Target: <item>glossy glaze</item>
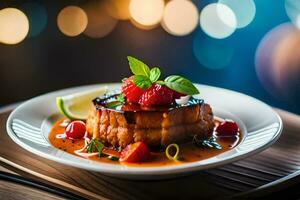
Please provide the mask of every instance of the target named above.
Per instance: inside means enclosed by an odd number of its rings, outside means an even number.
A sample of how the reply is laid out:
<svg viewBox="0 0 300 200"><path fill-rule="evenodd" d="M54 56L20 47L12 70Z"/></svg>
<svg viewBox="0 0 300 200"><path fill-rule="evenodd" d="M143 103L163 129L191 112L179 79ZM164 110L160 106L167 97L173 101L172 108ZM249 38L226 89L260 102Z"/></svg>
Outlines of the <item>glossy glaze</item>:
<svg viewBox="0 0 300 200"><path fill-rule="evenodd" d="M98 108L104 107L118 112L130 112L151 111L158 111L158 112L162 111L167 112L165 111L170 111L174 109L182 107L186 107L200 105L204 103L204 100L191 97L187 104L179 105L175 103L171 104L172 105L152 106L144 106L137 104L133 104L121 103L117 102L117 96L120 94L116 92L112 92L104 95L93 100L94 105Z"/></svg>

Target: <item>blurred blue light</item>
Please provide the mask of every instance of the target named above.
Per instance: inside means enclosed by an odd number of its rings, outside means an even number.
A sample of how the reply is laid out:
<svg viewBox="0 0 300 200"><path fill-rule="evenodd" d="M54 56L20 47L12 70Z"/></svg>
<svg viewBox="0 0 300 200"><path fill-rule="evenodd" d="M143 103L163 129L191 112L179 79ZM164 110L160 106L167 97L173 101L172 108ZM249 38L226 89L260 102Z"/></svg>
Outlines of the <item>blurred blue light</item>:
<svg viewBox="0 0 300 200"><path fill-rule="evenodd" d="M28 18L29 22L29 30L28 37L32 37L36 36L42 32L46 26L47 24L48 17L46 8L42 4L35 2L27 2L29 3L24 3L22 6L22 10L24 11Z"/></svg>
<svg viewBox="0 0 300 200"><path fill-rule="evenodd" d="M219 0L219 4L220 3L224 4L231 8L235 15L237 20L237 28L242 28L246 26L251 23L255 16L256 11L256 7L254 1L252 0Z"/></svg>
<svg viewBox="0 0 300 200"><path fill-rule="evenodd" d="M285 0L285 9L288 16L295 26L296 25L300 30L300 1L296 0Z"/></svg>
<svg viewBox="0 0 300 200"><path fill-rule="evenodd" d="M207 68L212 69L221 69L227 66L230 62L232 58L234 52L233 47L229 44L227 40L219 40L211 38L206 36L200 32L195 36L193 43L193 51L195 56L200 64Z"/></svg>

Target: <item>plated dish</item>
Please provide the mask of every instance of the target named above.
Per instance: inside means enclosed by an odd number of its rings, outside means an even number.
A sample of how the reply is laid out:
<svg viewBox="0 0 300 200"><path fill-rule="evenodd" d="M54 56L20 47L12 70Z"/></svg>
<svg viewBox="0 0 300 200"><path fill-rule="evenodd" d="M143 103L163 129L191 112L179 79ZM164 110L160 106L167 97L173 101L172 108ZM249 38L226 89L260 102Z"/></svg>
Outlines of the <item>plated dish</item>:
<svg viewBox="0 0 300 200"><path fill-rule="evenodd" d="M128 64L139 66L147 66L147 70L142 70L143 75L131 66L133 77L129 77L120 84L103 84L73 88L50 93L32 99L24 103L12 112L7 122L7 129L10 136L15 142L24 148L40 156L69 165L95 171L101 172L108 175L133 179L154 179L182 175L195 171L206 169L229 163L261 151L276 141L280 134L282 127L281 121L277 114L267 105L251 97L233 91L202 85L194 84L180 76L170 76L162 80L160 78L160 72L158 68L149 68L145 63L131 57ZM140 94L135 96L138 92L129 93L133 90L140 90ZM150 71L154 71L151 78ZM178 79L179 83L174 84Z"/></svg>
<svg viewBox="0 0 300 200"><path fill-rule="evenodd" d="M49 140L53 146L69 153L96 161L131 166L148 167L146 166L156 167L194 162L210 158L234 148L242 138L242 134L236 122L231 119L215 118L211 106L202 99L194 97L200 91L187 79L178 75L172 75L160 80L161 74L159 67L150 68L143 62L128 55L128 62L133 75L124 79L120 90L110 91L99 91L98 95L93 89L89 92L75 94L71 96L57 97L57 107L66 118L60 120L55 123L49 135ZM105 94L99 96L100 92Z"/></svg>

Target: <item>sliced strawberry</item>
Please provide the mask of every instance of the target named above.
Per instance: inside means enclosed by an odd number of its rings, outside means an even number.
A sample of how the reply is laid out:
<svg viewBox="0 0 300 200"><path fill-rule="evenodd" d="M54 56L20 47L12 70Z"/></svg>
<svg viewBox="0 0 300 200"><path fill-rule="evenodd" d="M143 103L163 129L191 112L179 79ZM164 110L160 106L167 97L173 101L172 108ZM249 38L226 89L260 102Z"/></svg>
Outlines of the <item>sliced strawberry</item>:
<svg viewBox="0 0 300 200"><path fill-rule="evenodd" d="M158 84L154 84L148 89L146 91L141 97L139 101L140 104L145 106L158 105L169 105L174 102L174 91L165 86L163 86Z"/></svg>
<svg viewBox="0 0 300 200"><path fill-rule="evenodd" d="M137 142L129 145L121 152L120 159L121 162L134 162L134 163L147 161L148 160L150 159L151 155L150 151L148 147L145 143L141 142Z"/></svg>
<svg viewBox="0 0 300 200"><path fill-rule="evenodd" d="M138 102L142 95L142 94L146 91L136 86L133 82L133 76L131 76L123 83L122 88L122 93L125 95L127 102L132 103L138 103Z"/></svg>

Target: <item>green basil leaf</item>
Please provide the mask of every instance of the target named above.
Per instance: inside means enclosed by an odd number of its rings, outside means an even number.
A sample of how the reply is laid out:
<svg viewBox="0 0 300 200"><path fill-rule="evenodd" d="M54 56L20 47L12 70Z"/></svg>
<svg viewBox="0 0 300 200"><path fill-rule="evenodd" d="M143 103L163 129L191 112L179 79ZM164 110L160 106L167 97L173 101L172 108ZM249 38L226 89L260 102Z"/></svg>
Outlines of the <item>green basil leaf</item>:
<svg viewBox="0 0 300 200"><path fill-rule="evenodd" d="M152 84L149 78L145 76L141 75L134 75L133 82L135 85L142 89L149 89L147 88L151 87Z"/></svg>
<svg viewBox="0 0 300 200"><path fill-rule="evenodd" d="M129 64L131 70L134 75L142 75L148 77L150 76L150 70L148 66L149 65L147 65L143 62L133 57L129 56L127 56L127 57Z"/></svg>
<svg viewBox="0 0 300 200"><path fill-rule="evenodd" d="M164 80L166 86L170 88L171 89L183 94L190 95L199 94L199 93L198 89L194 86L192 82L185 78L177 75L172 75L168 77Z"/></svg>
<svg viewBox="0 0 300 200"><path fill-rule="evenodd" d="M160 69L157 67L155 67L151 69L150 72L150 76L149 77L151 82L153 83L157 81L160 77L161 73Z"/></svg>
<svg viewBox="0 0 300 200"><path fill-rule="evenodd" d="M161 80L156 81L156 83L160 85L165 85L165 82Z"/></svg>

